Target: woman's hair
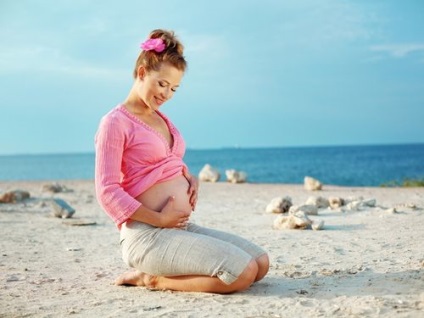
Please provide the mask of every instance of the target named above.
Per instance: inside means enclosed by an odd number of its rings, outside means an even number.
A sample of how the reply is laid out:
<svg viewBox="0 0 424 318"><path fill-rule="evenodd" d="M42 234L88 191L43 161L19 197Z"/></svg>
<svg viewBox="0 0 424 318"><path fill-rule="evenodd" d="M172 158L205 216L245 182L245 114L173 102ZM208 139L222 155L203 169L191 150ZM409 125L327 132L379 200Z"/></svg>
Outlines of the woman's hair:
<svg viewBox="0 0 424 318"><path fill-rule="evenodd" d="M158 71L162 63L168 63L178 69L178 70L185 71L187 63L183 55L184 48L180 41L176 37L173 31L169 31L160 29L156 29L151 32L148 39L155 39L160 38L165 45L165 49L160 52L153 50L142 50L140 54L137 59L133 74L133 77L136 78L137 76L139 66L143 66L147 72L154 70L154 71Z"/></svg>

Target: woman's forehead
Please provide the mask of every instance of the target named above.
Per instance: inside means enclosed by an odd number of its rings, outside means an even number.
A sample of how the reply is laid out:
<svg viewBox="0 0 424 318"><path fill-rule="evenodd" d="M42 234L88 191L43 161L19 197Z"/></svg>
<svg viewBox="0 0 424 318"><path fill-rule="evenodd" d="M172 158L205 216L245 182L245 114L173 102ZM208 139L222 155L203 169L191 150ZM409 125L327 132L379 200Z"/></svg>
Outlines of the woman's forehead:
<svg viewBox="0 0 424 318"><path fill-rule="evenodd" d="M164 79L168 81L169 82L175 82L179 83L184 73L184 72L171 65L167 64L162 64L158 71L152 71L151 74L154 77Z"/></svg>

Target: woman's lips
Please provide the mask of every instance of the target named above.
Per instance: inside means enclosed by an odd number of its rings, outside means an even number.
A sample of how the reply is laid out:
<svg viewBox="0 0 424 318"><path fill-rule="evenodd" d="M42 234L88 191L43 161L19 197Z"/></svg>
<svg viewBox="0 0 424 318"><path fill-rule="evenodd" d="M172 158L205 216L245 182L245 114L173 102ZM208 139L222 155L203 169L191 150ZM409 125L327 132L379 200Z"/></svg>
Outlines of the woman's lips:
<svg viewBox="0 0 424 318"><path fill-rule="evenodd" d="M162 105L165 101L159 98L155 97L156 102L158 105Z"/></svg>

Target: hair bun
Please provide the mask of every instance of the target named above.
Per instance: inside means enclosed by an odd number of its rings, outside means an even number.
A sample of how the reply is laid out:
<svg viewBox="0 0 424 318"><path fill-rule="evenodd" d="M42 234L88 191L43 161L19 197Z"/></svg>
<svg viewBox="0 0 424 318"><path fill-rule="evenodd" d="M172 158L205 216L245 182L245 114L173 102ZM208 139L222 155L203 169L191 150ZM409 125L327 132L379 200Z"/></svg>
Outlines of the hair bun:
<svg viewBox="0 0 424 318"><path fill-rule="evenodd" d="M157 38L161 38L164 42L166 46L165 52L166 51L173 51L179 54L179 55L183 55L184 48L180 41L178 40L173 31L170 31L161 29L157 29L155 30L154 30L150 33L149 38L153 39Z"/></svg>
<svg viewBox="0 0 424 318"><path fill-rule="evenodd" d="M187 63L183 55L184 48L180 41L178 40L173 31L171 31L160 29L156 29L150 33L147 40L141 43L140 47L142 50L139 55L136 62L133 73L133 77L136 78L140 67L142 67L148 72L153 71L158 71L163 63L167 63L181 71L186 71Z"/></svg>

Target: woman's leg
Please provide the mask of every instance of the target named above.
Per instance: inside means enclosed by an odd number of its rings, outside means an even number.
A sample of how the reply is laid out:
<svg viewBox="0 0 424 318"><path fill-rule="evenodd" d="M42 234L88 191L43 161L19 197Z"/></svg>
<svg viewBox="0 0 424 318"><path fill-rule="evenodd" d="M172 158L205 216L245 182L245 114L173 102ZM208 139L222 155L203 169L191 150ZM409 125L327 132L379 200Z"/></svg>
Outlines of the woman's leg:
<svg viewBox="0 0 424 318"><path fill-rule="evenodd" d="M270 264L269 263L269 258L268 254L263 254L255 259L256 262L258 266L258 271L257 275L255 279L255 282L260 280L265 277L268 272Z"/></svg>
<svg viewBox="0 0 424 318"><path fill-rule="evenodd" d="M114 284L119 285L145 286L150 288L167 289L186 291L200 291L216 293L229 293L237 291L241 291L249 287L254 282L261 280L268 273L269 267L269 259L267 254L262 254L262 255L251 261L257 264L255 266L249 263L249 265L238 278L235 282L229 285L223 284L221 280L216 277L200 276L190 276L160 277L151 276L138 271L128 272L118 277ZM256 272L253 282L250 282L251 278L249 275L254 273ZM256 267L257 267L256 271L252 267ZM188 289L191 285L193 289Z"/></svg>
<svg viewBox="0 0 424 318"><path fill-rule="evenodd" d="M191 223L188 226L187 230L191 232L209 236L232 244L242 249L251 255L255 260L258 266L258 271L256 279L255 277L255 282L261 280L268 273L269 267L269 259L268 255L262 248L251 242L239 236L229 233L217 230L204 227Z"/></svg>
<svg viewBox="0 0 424 318"><path fill-rule="evenodd" d="M153 276L137 271L131 273L127 273L121 276L115 283L118 285L123 285L144 286L153 289L198 292L208 292L213 293L226 294L245 290L251 286L258 274L258 269L256 261L252 260L244 270L232 284L224 284L219 278L215 277L193 275L177 276L172 277L162 276Z"/></svg>
<svg viewBox="0 0 424 318"><path fill-rule="evenodd" d="M133 223L125 227L123 233L121 229L121 243L124 261L130 266L138 270L124 274L117 279L115 283L119 285L127 285L144 286L156 289L167 289L183 291L195 291L221 293L229 293L246 289L253 283L258 276L258 263L247 252L228 242L209 236L184 230L170 229L159 229L140 224Z"/></svg>

